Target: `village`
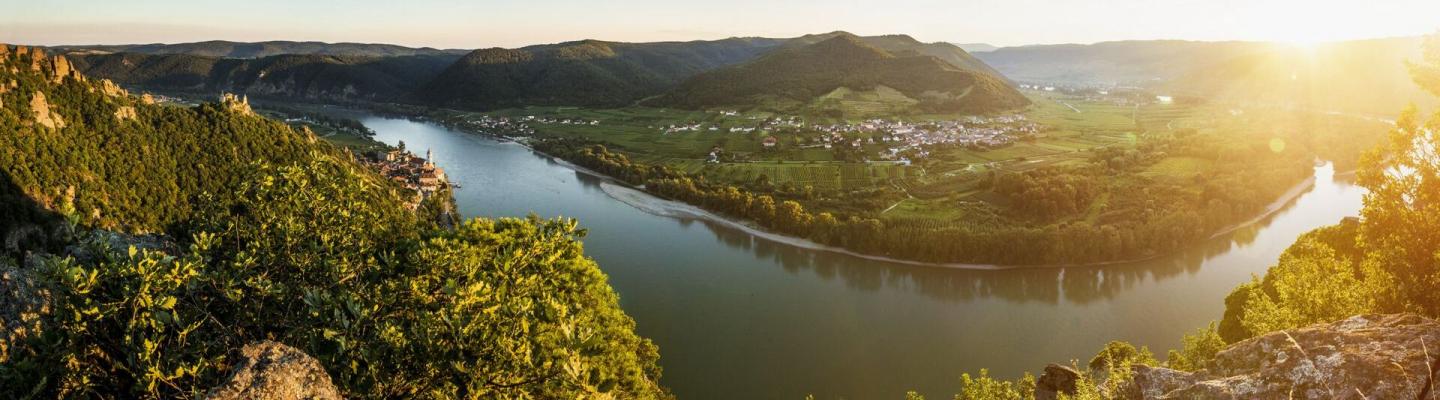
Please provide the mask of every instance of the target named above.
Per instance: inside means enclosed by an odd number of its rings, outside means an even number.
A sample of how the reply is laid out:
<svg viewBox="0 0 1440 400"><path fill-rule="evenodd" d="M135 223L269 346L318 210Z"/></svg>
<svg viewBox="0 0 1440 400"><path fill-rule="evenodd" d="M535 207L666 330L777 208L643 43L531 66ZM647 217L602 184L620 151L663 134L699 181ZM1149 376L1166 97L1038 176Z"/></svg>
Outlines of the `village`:
<svg viewBox="0 0 1440 400"><path fill-rule="evenodd" d="M380 175L389 179L414 193L413 197L405 202L408 209L414 210L424 201L451 187L444 169L435 165L432 161L431 151L427 150L425 159L417 156L404 149L403 142L400 148L387 151L375 151L364 153L356 157L361 163L378 171Z"/></svg>
<svg viewBox="0 0 1440 400"><path fill-rule="evenodd" d="M797 116L748 116L736 111L719 110L707 112L714 115L705 121L691 121L644 125L661 135L698 134L726 137L738 135L756 140L762 149L774 149L787 142L799 148L864 149L875 152L859 158L887 160L908 163L910 157L925 157L931 148L938 146L956 146L974 149L986 149L1002 147L1021 139L1040 135L1044 127L1019 114L988 116L967 116L944 120L911 120L871 119L855 122L813 123ZM472 113L466 117L447 122L460 128L508 137L535 136L537 127L543 130L545 126L597 127L603 124L601 120L571 117L525 115L521 116L497 116ZM719 162L719 157L713 153L705 160L710 163Z"/></svg>

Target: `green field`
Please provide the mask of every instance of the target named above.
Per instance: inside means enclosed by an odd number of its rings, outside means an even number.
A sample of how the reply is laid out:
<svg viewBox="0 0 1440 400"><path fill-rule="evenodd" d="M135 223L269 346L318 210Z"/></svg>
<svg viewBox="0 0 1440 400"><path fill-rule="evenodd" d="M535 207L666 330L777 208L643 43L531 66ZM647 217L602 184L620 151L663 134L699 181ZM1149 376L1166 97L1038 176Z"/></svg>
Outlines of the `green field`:
<svg viewBox="0 0 1440 400"><path fill-rule="evenodd" d="M1178 129L1213 125L1217 110L1177 104L1124 105L1045 92L1026 92L1034 104L1021 112L1029 119L1046 127L1038 137L993 149L936 148L925 162L909 166L888 162L837 162L836 153L787 128L771 130L758 129L762 121L778 115L756 112L726 115L715 110L696 111L635 107L616 109L590 109L559 107L533 107L495 111L485 115L521 119L525 117L597 121L596 125L530 123L537 137L573 137L599 141L641 163L664 165L714 181L744 184L763 178L773 184L827 191L846 191L871 188L898 188L907 198L882 215L887 218L910 219L929 217L945 219L960 217L954 206L960 202L998 202L982 184L990 176L1056 166L1078 166L1088 163L1094 150L1114 146L1133 147L1149 134L1167 134ZM810 106L837 107L850 116L881 111L890 104L906 101L883 88L866 92L836 90ZM1184 179L1203 172L1210 165L1203 160L1177 157L1158 161L1141 174L1149 178ZM716 147L733 156L733 161L707 164L706 157ZM774 149L762 148L761 139L774 134L780 141ZM908 120L953 119L955 116L905 116ZM701 129L666 133L667 126L697 126ZM885 148L879 145L864 145L864 154L875 154ZM474 117L481 114L451 111L451 117ZM736 128L758 127L753 132L729 132ZM1089 217L1098 216L1104 205L1095 206Z"/></svg>

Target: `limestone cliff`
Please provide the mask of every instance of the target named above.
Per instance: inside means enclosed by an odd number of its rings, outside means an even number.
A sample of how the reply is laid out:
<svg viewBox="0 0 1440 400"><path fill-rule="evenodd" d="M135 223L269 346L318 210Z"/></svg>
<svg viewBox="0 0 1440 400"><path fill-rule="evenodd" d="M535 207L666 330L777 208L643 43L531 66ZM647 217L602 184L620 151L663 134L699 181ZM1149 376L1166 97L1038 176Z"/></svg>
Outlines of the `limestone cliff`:
<svg viewBox="0 0 1440 400"><path fill-rule="evenodd" d="M55 129L64 128L66 125L59 115L52 112L43 92L36 91L32 97L29 105L35 119L35 123L50 128Z"/></svg>

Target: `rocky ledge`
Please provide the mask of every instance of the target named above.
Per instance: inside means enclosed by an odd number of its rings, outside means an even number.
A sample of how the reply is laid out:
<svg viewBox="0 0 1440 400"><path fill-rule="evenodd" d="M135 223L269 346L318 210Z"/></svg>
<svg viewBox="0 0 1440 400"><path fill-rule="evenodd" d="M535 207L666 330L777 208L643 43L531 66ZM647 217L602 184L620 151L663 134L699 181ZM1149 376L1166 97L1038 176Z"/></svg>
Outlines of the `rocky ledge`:
<svg viewBox="0 0 1440 400"><path fill-rule="evenodd" d="M1315 325L1301 329L1275 332L1233 344L1222 350L1208 368L1194 373L1154 367L1138 366L1134 368L1135 376L1123 397L1133 399L1403 399L1440 400L1440 396L1433 387L1436 373L1440 371L1440 323L1413 314L1358 315L1333 323Z"/></svg>

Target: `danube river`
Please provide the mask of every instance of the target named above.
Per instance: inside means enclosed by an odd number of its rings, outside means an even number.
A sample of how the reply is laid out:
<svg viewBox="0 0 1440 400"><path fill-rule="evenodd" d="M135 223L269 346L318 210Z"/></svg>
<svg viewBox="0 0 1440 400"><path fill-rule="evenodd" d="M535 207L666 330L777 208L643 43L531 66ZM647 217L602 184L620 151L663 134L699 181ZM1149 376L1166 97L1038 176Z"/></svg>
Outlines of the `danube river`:
<svg viewBox="0 0 1440 400"><path fill-rule="evenodd" d="M601 179L577 172L518 145L420 122L364 116L362 122L377 132L377 139L393 145L402 140L416 154L433 149L435 160L462 187L455 192L460 212L467 217L539 216L576 218L587 231L585 250L608 275L625 311L637 321L639 333L659 345L664 383L681 399L801 399L812 393L819 399L901 398L910 389L934 398L948 398L957 391L959 374L987 368L995 375L1011 379L1051 362L1086 361L1107 341L1117 339L1148 346L1159 356L1179 346L1182 335L1221 317L1224 297L1234 286L1265 270L1300 233L1358 214L1364 190L1336 177L1328 166L1317 168L1314 186L1271 216L1251 226L1202 242L1185 252L1146 262L1103 266L993 270L967 270L895 264L774 243L719 224L651 215L610 197L600 187Z"/></svg>

